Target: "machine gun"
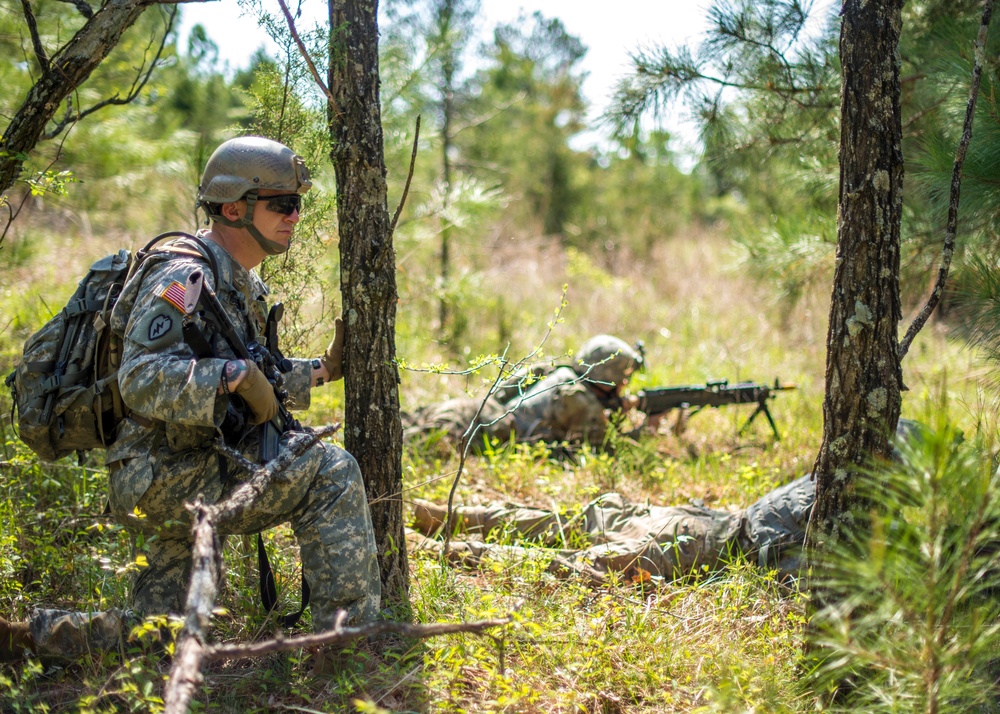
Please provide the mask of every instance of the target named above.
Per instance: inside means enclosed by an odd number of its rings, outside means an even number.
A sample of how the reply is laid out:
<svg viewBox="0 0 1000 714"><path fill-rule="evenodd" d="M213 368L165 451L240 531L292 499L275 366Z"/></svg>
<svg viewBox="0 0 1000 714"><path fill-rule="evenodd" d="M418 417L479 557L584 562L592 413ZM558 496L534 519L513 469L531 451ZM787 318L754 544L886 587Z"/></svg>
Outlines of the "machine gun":
<svg viewBox="0 0 1000 714"><path fill-rule="evenodd" d="M692 409L691 416L705 407L717 408L723 405L753 403L758 406L744 424L739 433L743 433L759 414L763 413L771 427L776 440L780 439L774 420L768 408L767 401L775 396L774 392L798 388L795 384L781 383L776 379L774 385L769 385L752 382L743 382L730 385L727 380L708 381L703 385L692 385L647 389L639 392L637 409L651 416L662 414L673 409Z"/></svg>

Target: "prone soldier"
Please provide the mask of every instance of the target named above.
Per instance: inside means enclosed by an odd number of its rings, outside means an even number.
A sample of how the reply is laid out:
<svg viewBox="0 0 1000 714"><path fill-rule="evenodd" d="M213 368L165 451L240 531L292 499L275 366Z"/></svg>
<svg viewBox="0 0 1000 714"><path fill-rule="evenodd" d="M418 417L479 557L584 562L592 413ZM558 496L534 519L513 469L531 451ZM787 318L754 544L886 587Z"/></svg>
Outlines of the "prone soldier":
<svg viewBox="0 0 1000 714"><path fill-rule="evenodd" d="M551 444L583 442L599 446L604 443L612 418L635 407L637 400L623 393L632 374L644 364L642 354L619 338L603 334L587 340L576 353L571 364L552 367L540 366L522 369L500 384L488 398L457 398L422 408L404 417L404 437L409 439L437 432L442 433L452 443L464 445L469 438L473 447L479 448L484 436L506 441L514 434L519 441L541 441Z"/></svg>

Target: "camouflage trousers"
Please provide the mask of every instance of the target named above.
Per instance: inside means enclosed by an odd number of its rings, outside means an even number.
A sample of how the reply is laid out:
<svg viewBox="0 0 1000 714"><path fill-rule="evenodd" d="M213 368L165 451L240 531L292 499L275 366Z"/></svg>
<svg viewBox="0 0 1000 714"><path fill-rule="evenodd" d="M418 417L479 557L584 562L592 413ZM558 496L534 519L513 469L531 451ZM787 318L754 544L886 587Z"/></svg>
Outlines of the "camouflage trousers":
<svg viewBox="0 0 1000 714"><path fill-rule="evenodd" d="M456 508L456 530L484 536L503 532L516 539L532 539L544 546L575 538L588 541L593 545L577 550L557 550L556 555L575 564L594 568L598 573L619 572L628 577L651 575L674 579L701 568L715 569L728 557L740 549L742 513L716 510L694 505L666 507L626 503L618 493L608 493L589 503L574 517L566 518L553 511L506 503ZM483 558L539 557L539 549L472 540L458 547L465 562L473 563ZM444 509L425 502L416 501L414 527L428 535L441 525Z"/></svg>
<svg viewBox="0 0 1000 714"><path fill-rule="evenodd" d="M380 583L374 534L362 477L356 460L343 449L321 442L313 445L274 478L253 506L220 528L220 535L252 534L289 522L298 542L303 573L310 587L314 629L319 632L332 626L338 609L347 611L347 622L356 624L372 620L379 611ZM191 517L184 505L199 498L211 503L223 498L239 484L239 478L223 479L215 451L191 450L174 454L164 447L145 458L131 459L111 467L111 511L141 542L141 551L148 564L137 572L132 593L132 608L143 614L182 613L191 571ZM288 432L281 437L280 451L293 448L296 441L307 437L302 432ZM257 454L256 442L246 445L248 459Z"/></svg>

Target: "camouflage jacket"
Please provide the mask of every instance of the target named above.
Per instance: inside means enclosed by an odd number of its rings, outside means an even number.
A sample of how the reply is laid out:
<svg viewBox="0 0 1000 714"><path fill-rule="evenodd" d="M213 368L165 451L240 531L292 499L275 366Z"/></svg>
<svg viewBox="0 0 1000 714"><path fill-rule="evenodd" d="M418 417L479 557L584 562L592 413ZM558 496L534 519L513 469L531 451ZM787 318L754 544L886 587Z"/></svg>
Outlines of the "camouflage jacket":
<svg viewBox="0 0 1000 714"><path fill-rule="evenodd" d="M236 356L203 307L204 297L192 317L207 337L215 356L198 359L182 336L183 300L183 287L192 271L201 270L217 294L238 335L247 344L263 332L267 311L267 288L255 273L242 268L219 244L206 240L221 274L214 275L204 258L151 255L124 289L112 313L111 328L124 342L119 379L124 404L139 418L123 421L117 439L105 458L110 463L151 453L164 448L191 460L190 450L203 450L206 463L214 455L207 447L217 434L228 407L228 396L218 394L223 365ZM285 376L284 388L289 392L288 408L308 408L311 373L310 360L292 360L293 370ZM183 240L177 242L190 249L194 245Z"/></svg>
<svg viewBox="0 0 1000 714"><path fill-rule="evenodd" d="M519 439L552 442L580 440L600 444L606 433L608 422L604 412L607 407L577 374L571 367L558 367L544 378L530 385L522 396L515 396L506 403L507 409L512 410L516 421L516 429Z"/></svg>

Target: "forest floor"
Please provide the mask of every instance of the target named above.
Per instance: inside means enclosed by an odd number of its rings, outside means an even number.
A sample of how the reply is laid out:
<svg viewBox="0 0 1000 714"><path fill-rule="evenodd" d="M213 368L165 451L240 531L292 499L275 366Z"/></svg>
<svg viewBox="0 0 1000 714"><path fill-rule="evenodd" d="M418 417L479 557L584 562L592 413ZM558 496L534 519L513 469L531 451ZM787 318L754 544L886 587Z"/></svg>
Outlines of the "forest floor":
<svg viewBox="0 0 1000 714"><path fill-rule="evenodd" d="M739 253L718 233L707 230L662 241L646 259L608 265L544 240L491 246L493 261L479 268L468 312L470 351L450 349L428 336L432 306L402 279L398 353L408 367L402 371L401 400L404 409L463 394L482 394L481 378L446 374L481 353L504 350L499 338L512 334L510 353L518 360L540 344L548 358L565 354L593 334L605 332L645 343L649 367L634 378L631 388L703 383L708 379L794 382L799 388L778 394L770 405L782 438L776 441L763 418L740 436L749 406L730 406L698 413L678 433L673 419L636 443L621 442L614 455L584 449L559 460L538 445L511 445L464 462L456 498L464 504L511 501L569 513L604 492L617 491L630 500L671 506L699 498L710 508L737 510L811 469L821 438L828 288L819 281L792 305L734 267ZM470 621L513 615L513 623L490 636L452 635L383 647L364 642L336 675L312 677L308 651L234 661L209 668L197 704L208 711L370 711L805 712L815 708L817 694L804 694L796 684L806 602L795 583L783 583L739 557L718 572L695 573L681 581L611 579L602 586L546 573L544 561L490 561L475 570L456 568L427 550L409 553L412 618L421 623ZM0 604L0 615L17 619L39 606L96 611L128 602L129 537L102 515L106 487L99 453L81 466L68 459L53 465L38 462L5 425L0 500ZM51 668L37 663L0 666L0 711L157 711L169 663L159 655L134 652L123 657L106 655ZM904 366L904 414L918 419L943 407L960 426L974 422L981 366L942 323L932 323L920 334ZM58 263L50 255L19 253L14 245L4 251L19 258L0 274L0 312L9 322L0 334L0 368L8 372L27 333L44 322L45 310L61 306L87 261ZM232 539L226 549L227 577L212 635L227 642L260 639L278 628L256 602L256 555L250 538ZM408 445L404 450L404 499L408 519L413 498L444 502L460 467L457 453L441 445ZM294 541L286 527L267 534L282 588L279 611L290 611L298 595ZM317 426L343 415L343 388L336 384L317 396L302 421ZM112 245L91 241L72 248L100 257ZM547 328L565 298L555 326Z"/></svg>

